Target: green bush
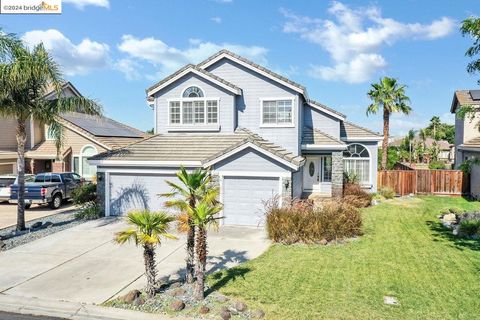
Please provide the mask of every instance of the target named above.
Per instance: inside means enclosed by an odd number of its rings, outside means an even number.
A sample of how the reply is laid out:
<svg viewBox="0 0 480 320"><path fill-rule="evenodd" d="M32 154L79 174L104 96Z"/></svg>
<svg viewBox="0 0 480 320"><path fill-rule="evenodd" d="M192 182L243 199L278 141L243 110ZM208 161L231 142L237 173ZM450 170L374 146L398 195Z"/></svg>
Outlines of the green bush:
<svg viewBox="0 0 480 320"><path fill-rule="evenodd" d="M373 196L369 193L362 189L358 183L345 183L343 192L344 198L343 197L344 202L351 204L355 207L360 208L368 207L371 203Z"/></svg>
<svg viewBox="0 0 480 320"><path fill-rule="evenodd" d="M431 161L428 166L428 168L432 170L439 169L445 169L445 163L441 161Z"/></svg>
<svg viewBox="0 0 480 320"><path fill-rule="evenodd" d="M72 193L72 198L73 202L77 207L77 211L74 216L78 219L84 219L88 220L100 218L101 214L101 206L97 203L96 184L90 183L89 184L85 184L75 189Z"/></svg>
<svg viewBox="0 0 480 320"><path fill-rule="evenodd" d="M321 207L314 207L311 202L303 200L297 200L287 206L282 207L274 206L267 208L266 217L267 232L270 239L275 242L287 244L299 243L318 243L323 239L329 241L357 236L361 234L362 221L360 213L358 209L349 204L342 201L328 201L321 204Z"/></svg>
<svg viewBox="0 0 480 320"><path fill-rule="evenodd" d="M76 213L75 212L75 216L77 219L81 219L90 220L97 219L101 217L101 209L100 205L95 202L88 202L80 207Z"/></svg>
<svg viewBox="0 0 480 320"><path fill-rule="evenodd" d="M380 195L387 199L392 199L394 198L396 194L395 190L389 187L382 187L378 192Z"/></svg>
<svg viewBox="0 0 480 320"><path fill-rule="evenodd" d="M476 219L472 220L463 220L460 222L459 229L459 234L465 236L470 236L468 237L475 236L480 236L480 221L479 219Z"/></svg>

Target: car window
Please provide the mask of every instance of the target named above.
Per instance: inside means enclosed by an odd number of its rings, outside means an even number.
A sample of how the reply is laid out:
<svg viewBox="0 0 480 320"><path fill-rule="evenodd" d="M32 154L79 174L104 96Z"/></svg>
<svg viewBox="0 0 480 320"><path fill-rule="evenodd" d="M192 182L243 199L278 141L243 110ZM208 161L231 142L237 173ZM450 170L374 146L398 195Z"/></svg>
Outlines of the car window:
<svg viewBox="0 0 480 320"><path fill-rule="evenodd" d="M7 187L14 183L15 182L15 178L0 178L0 187Z"/></svg>
<svg viewBox="0 0 480 320"><path fill-rule="evenodd" d="M35 179L35 177L30 175L29 176L25 176L25 182L33 182Z"/></svg>
<svg viewBox="0 0 480 320"><path fill-rule="evenodd" d="M80 182L81 180L81 179L80 175L76 174L77 173L73 173L71 174L73 178L76 182Z"/></svg>
<svg viewBox="0 0 480 320"><path fill-rule="evenodd" d="M45 175L37 175L36 177L35 175L34 182L45 182Z"/></svg>
<svg viewBox="0 0 480 320"><path fill-rule="evenodd" d="M60 176L58 175L52 175L51 178L51 182L61 182Z"/></svg>

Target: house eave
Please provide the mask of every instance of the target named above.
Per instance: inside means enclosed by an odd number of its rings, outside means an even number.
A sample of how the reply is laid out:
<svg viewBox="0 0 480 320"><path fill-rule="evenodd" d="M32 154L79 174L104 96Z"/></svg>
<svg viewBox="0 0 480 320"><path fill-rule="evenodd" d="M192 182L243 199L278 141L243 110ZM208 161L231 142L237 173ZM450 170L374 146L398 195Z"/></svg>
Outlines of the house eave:
<svg viewBox="0 0 480 320"><path fill-rule="evenodd" d="M353 142L370 141L382 141L383 139L383 137L341 137L340 140L348 142Z"/></svg>
<svg viewBox="0 0 480 320"><path fill-rule="evenodd" d="M110 159L106 160L88 160L89 164L98 166L115 167L131 166L142 167L160 166L161 167L178 167L182 166L189 167L199 167L202 165L201 161L152 161L144 160L146 161L140 160L113 160Z"/></svg>
<svg viewBox="0 0 480 320"><path fill-rule="evenodd" d="M307 151L314 151L318 150L319 151L331 151L329 150L338 151L342 151L347 149L347 146L345 145L324 145L306 144L302 144L301 146L302 150Z"/></svg>

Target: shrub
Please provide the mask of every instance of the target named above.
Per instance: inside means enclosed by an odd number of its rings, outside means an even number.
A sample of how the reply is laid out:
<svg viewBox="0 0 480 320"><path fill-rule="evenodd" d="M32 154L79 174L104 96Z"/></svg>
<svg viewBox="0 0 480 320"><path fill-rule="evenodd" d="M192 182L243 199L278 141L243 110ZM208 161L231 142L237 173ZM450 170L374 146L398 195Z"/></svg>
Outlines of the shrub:
<svg viewBox="0 0 480 320"><path fill-rule="evenodd" d="M77 207L77 211L74 216L79 219L84 219L88 220L100 218L101 214L101 206L97 203L96 184L90 183L89 184L85 184L73 190L72 194L72 198L73 202Z"/></svg>
<svg viewBox="0 0 480 320"><path fill-rule="evenodd" d="M463 220L460 222L459 229L459 233L460 235L472 237L473 236L479 236L480 234L480 219L475 219L473 220Z"/></svg>
<svg viewBox="0 0 480 320"><path fill-rule="evenodd" d="M388 187L382 187L381 189L380 187L379 194L382 196L387 199L393 199L395 197L396 193L392 188Z"/></svg>
<svg viewBox="0 0 480 320"><path fill-rule="evenodd" d="M352 205L355 207L360 208L368 207L371 203L373 196L369 193L362 189L358 183L345 183L344 186L344 193L343 191L344 196L343 201Z"/></svg>
<svg viewBox="0 0 480 320"><path fill-rule="evenodd" d="M358 175L354 172L344 172L344 184L358 184L359 180L359 179Z"/></svg>
<svg viewBox="0 0 480 320"><path fill-rule="evenodd" d="M302 200L296 200L287 206L282 207L272 206L266 213L266 218L267 232L270 239L276 242L287 244L291 244L300 242L305 243L317 243L324 239L328 241L356 236L361 234L362 219L358 209L349 204L342 201L329 201L322 203L322 207L314 207L311 202Z"/></svg>
<svg viewBox="0 0 480 320"><path fill-rule="evenodd" d="M75 218L80 219L91 220L100 218L101 214L101 210L100 205L95 202L89 202L85 204L80 208L78 210L75 214Z"/></svg>
<svg viewBox="0 0 480 320"><path fill-rule="evenodd" d="M428 166L429 168L429 169L433 170L438 169L445 169L445 163L441 161L431 161Z"/></svg>

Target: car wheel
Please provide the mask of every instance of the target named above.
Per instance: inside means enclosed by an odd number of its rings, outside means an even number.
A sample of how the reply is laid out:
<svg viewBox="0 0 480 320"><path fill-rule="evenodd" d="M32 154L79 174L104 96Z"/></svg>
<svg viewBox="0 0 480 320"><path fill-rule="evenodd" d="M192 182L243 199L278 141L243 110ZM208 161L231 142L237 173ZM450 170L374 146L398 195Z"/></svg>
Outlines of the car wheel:
<svg viewBox="0 0 480 320"><path fill-rule="evenodd" d="M61 207L62 203L62 198L61 194L55 194L51 202L49 204L51 209L59 209Z"/></svg>
<svg viewBox="0 0 480 320"><path fill-rule="evenodd" d="M29 209L31 206L31 204L25 204L25 209Z"/></svg>

